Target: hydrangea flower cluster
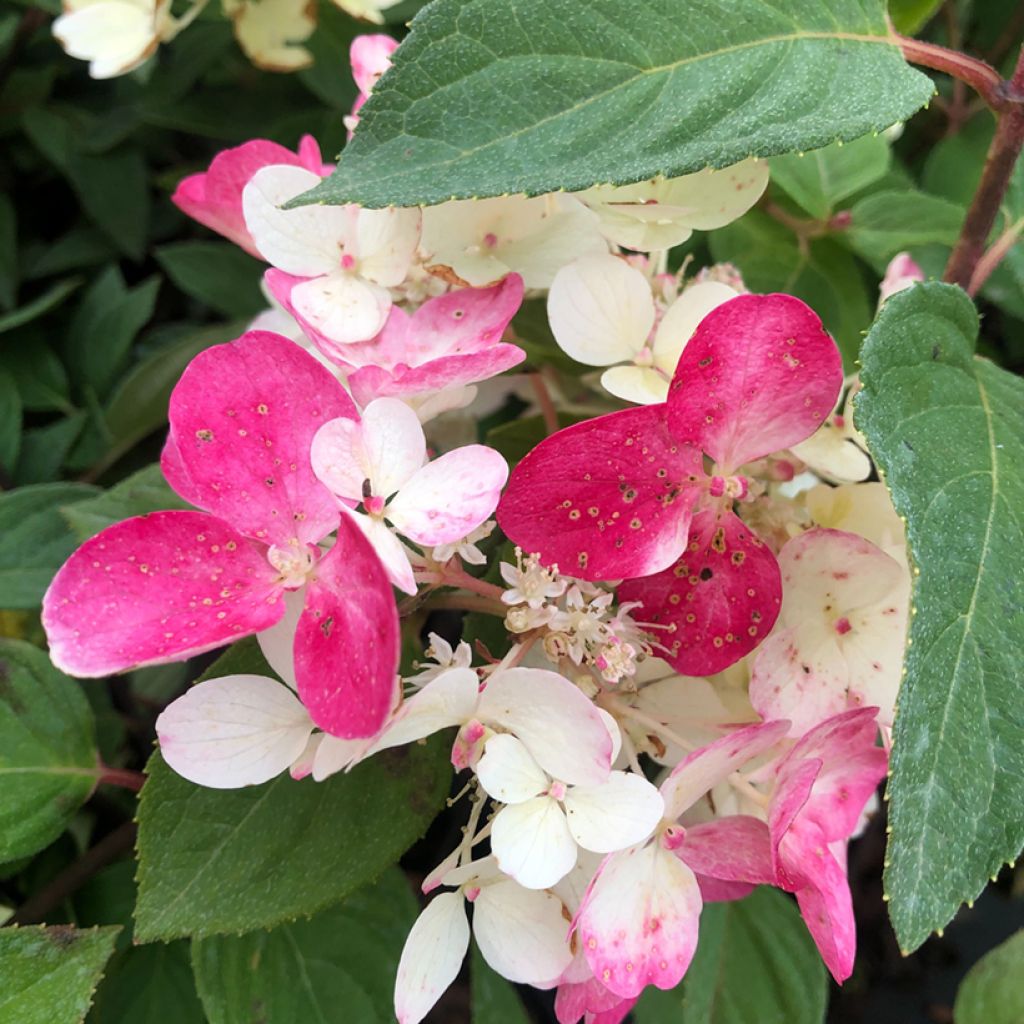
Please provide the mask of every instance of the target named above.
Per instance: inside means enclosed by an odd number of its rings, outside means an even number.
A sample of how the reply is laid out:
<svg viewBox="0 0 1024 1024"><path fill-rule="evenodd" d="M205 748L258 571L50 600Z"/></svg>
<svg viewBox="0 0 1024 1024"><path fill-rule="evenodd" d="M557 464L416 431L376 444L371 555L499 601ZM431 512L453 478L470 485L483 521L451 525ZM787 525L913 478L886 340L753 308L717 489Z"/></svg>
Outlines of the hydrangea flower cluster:
<svg viewBox="0 0 1024 1024"><path fill-rule="evenodd" d="M468 809L462 840L423 883L430 900L409 936L396 979L395 1008L401 1024L418 1024L457 974L472 938L492 968L512 981L555 990L559 1022L620 1022L647 985L670 989L684 976L697 944L703 903L740 898L762 883L794 894L825 963L839 982L850 974L856 943L845 857L884 775L908 613L910 579L900 523L857 438L839 352L813 311L793 296L749 294L733 268L669 273L668 250L691 233L739 217L766 187L763 163L585 193L453 202L426 209L283 208L326 173L316 143L306 138L295 153L259 139L220 154L206 172L182 181L174 197L180 209L268 263L265 286L277 305L236 341L201 352L173 390L162 467L169 483L195 510L151 513L110 527L75 551L47 591L43 616L55 663L74 676L98 676L196 655L254 633L276 677L236 675L202 681L162 712L157 731L166 763L196 784L224 789L261 783L285 771L311 785L385 750L446 731ZM604 369L594 395L609 411L550 434L511 470L496 450L476 442L436 451L440 414L473 422L477 387L524 360L512 322L525 295L546 296L553 337L572 358ZM510 641L501 653L431 635L427 663L402 674L399 653L402 614L440 591L504 622ZM386 65L391 43L367 36L353 48L354 72L365 94Z"/></svg>

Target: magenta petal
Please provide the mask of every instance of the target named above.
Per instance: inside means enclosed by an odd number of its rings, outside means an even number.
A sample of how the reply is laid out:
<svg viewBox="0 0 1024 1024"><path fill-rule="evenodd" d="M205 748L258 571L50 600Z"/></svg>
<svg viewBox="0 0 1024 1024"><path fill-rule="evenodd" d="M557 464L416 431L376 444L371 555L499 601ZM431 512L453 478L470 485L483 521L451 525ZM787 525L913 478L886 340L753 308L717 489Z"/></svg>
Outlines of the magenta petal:
<svg viewBox="0 0 1024 1024"><path fill-rule="evenodd" d="M803 822L787 834L780 852L789 876L800 880L798 884L785 887L795 893L804 920L826 965L837 982L842 983L852 972L856 948L856 929L849 886L845 872L833 854L819 829L810 822Z"/></svg>
<svg viewBox="0 0 1024 1024"><path fill-rule="evenodd" d="M812 434L831 412L838 398L843 382L841 357L835 343L824 330L817 315L799 299L783 294L738 296L713 310L704 318L683 351L672 382L668 399L670 427L678 439L697 443L726 472L735 472L741 465L804 440Z"/></svg>
<svg viewBox="0 0 1024 1024"><path fill-rule="evenodd" d="M42 615L53 663L73 676L96 677L144 665L180 660L267 628L279 620L285 611L277 576L263 553L222 520L202 512L165 511L129 519L108 528L82 545L57 573L44 598Z"/></svg>
<svg viewBox="0 0 1024 1024"><path fill-rule="evenodd" d="M236 341L204 350L189 364L171 395L169 413L173 442L165 450L165 467L176 490L190 502L225 519L245 535L279 546L316 542L337 526L338 508L328 489L314 476L309 454L314 434L325 422L338 417L358 419L354 404L331 373L295 343L271 332L249 331Z"/></svg>
<svg viewBox="0 0 1024 1024"><path fill-rule="evenodd" d="M497 512L498 521L507 536L528 553L539 553L545 565L557 564L563 573L589 580L628 578L648 575L670 566L684 549L697 489L693 486L703 475L701 456L695 448L677 443L668 432L663 404L609 414L566 428L539 443L515 468Z"/></svg>
<svg viewBox="0 0 1024 1024"><path fill-rule="evenodd" d="M810 731L795 745L778 770L779 787L786 785L792 773L808 762L821 764L802 815L814 821L822 830L828 843L847 838L855 829L865 805L886 773L888 759L885 750L876 745L877 729L876 708L860 708L833 716Z"/></svg>
<svg viewBox="0 0 1024 1024"><path fill-rule="evenodd" d="M284 147L266 140L252 140L236 147L222 151L213 160L207 172L189 176L181 181L172 197L172 202L187 215L231 240L256 257L260 255L245 224L241 199L242 191L251 177L263 167L276 164L305 165L311 156L307 137L302 140L306 151L297 155ZM309 168L323 174L317 146L317 166Z"/></svg>
<svg viewBox="0 0 1024 1024"><path fill-rule="evenodd" d="M732 815L688 828L682 845L675 852L695 873L722 881L762 884L774 884L776 879L772 864L771 845L768 827L764 822L747 815Z"/></svg>
<svg viewBox="0 0 1024 1024"><path fill-rule="evenodd" d="M344 516L338 527L338 542L316 566L314 578L308 586L305 607L298 624L294 649L298 692L314 723L326 732L344 738L374 737L384 723L396 697L400 643L398 614L390 584L382 564L356 524Z"/></svg>
<svg viewBox="0 0 1024 1024"><path fill-rule="evenodd" d="M636 619L674 627L673 631L663 630L651 631L655 638L669 650L664 656L680 673L697 676L709 675L721 671L749 653L770 633L780 610L782 589L780 569L772 552L732 511L719 508L704 508L693 517L686 549L673 566L655 575L625 582L618 590L622 601L642 601L643 608L633 614Z"/></svg>
<svg viewBox="0 0 1024 1024"><path fill-rule="evenodd" d="M376 397L402 396L433 392L486 380L515 366L525 360L527 354L515 345L500 343L484 351L459 355L444 356L417 367L396 367L390 371L374 366L366 366L355 371L348 379L353 396L360 405L365 406Z"/></svg>

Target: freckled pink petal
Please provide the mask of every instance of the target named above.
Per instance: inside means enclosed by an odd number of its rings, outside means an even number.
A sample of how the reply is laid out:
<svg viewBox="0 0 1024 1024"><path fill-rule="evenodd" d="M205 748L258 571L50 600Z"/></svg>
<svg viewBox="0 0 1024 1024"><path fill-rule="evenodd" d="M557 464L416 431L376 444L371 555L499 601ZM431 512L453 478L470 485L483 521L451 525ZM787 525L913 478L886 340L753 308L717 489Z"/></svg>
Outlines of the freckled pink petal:
<svg viewBox="0 0 1024 1024"><path fill-rule="evenodd" d="M723 881L695 871L703 903L736 901L744 898L754 890L755 886L750 883Z"/></svg>
<svg viewBox="0 0 1024 1024"><path fill-rule="evenodd" d="M469 945L470 929L461 892L445 892L436 896L418 918L407 937L398 968L395 986L394 1006L398 1024L419 1024L457 976Z"/></svg>
<svg viewBox="0 0 1024 1024"><path fill-rule="evenodd" d="M602 985L592 977L583 982L559 984L555 1002L556 1017L560 1024L577 1024L584 1019L586 1024L619 1024L635 1003L634 999L625 1000Z"/></svg>
<svg viewBox="0 0 1024 1024"><path fill-rule="evenodd" d="M820 829L811 822L801 822L789 831L783 841L781 853L788 875L795 882L785 888L795 893L804 920L826 965L838 983L842 983L852 972L856 947L856 930L849 887L845 872L833 855Z"/></svg>
<svg viewBox="0 0 1024 1024"><path fill-rule="evenodd" d="M842 366L839 351L812 310L801 301L789 295L741 295L710 311L683 350L670 390L668 404L671 429L679 439L699 444L721 468L734 471L742 464L797 443L811 436L834 408L842 386Z"/></svg>
<svg viewBox="0 0 1024 1024"><path fill-rule="evenodd" d="M737 730L690 754L675 767L660 787L665 804L665 815L668 820L675 820L702 796L733 772L780 740L788 731L788 722L755 723Z"/></svg>
<svg viewBox="0 0 1024 1024"><path fill-rule="evenodd" d="M324 163L320 147L313 135L306 134L301 137L297 152L299 165L315 172L323 176L328 176L334 169L333 165ZM275 159L274 163L281 162Z"/></svg>
<svg viewBox="0 0 1024 1024"><path fill-rule="evenodd" d="M346 516L338 525L338 542L317 565L314 578L308 585L306 607L300 619L295 639L295 662L299 694L315 724L328 733L344 738L370 737L380 730L394 702L400 643L398 615L391 587L382 564L357 526Z"/></svg>
<svg viewBox="0 0 1024 1024"><path fill-rule="evenodd" d="M354 366L375 366L389 370L419 367L444 357L463 356L487 351L499 343L509 323L521 304L523 293L522 278L512 273L491 287L459 289L430 299L411 314L395 307L378 337L362 344L347 346L336 353Z"/></svg>
<svg viewBox="0 0 1024 1024"><path fill-rule="evenodd" d="M361 94L368 95L378 79L390 65L390 57L399 44L391 36L381 33L359 34L351 44L349 54L353 78Z"/></svg>
<svg viewBox="0 0 1024 1024"><path fill-rule="evenodd" d="M504 880L483 886L474 904L473 933L481 953L489 965L503 977L514 982L547 987L555 981L571 962L572 956L567 938L567 929L561 901L549 892L525 889L514 882Z"/></svg>
<svg viewBox="0 0 1024 1024"><path fill-rule="evenodd" d="M783 763L784 773L781 773L771 798L768 823L771 839L773 868L783 884L789 882L779 852L781 841L797 819L806 804L822 764L821 760L806 759L796 762Z"/></svg>
<svg viewBox="0 0 1024 1024"><path fill-rule="evenodd" d="M204 350L188 365L170 398L169 417L177 459L171 458L167 468L175 488L189 501L225 519L244 534L278 546L316 542L336 527L339 511L330 493L314 476L309 454L313 437L322 424L337 417L357 418L354 404L328 370L288 338L254 330L231 343Z"/></svg>
<svg viewBox="0 0 1024 1024"><path fill-rule="evenodd" d="M577 933L587 960L598 981L623 998L637 997L648 983L665 990L676 986L686 972L695 950L702 901L693 871L656 842L608 855L588 890L576 919Z"/></svg>
<svg viewBox="0 0 1024 1024"><path fill-rule="evenodd" d="M772 863L769 829L765 823L748 815L734 815L687 828L684 841L675 853L697 874L724 881L757 884L774 884L775 878Z"/></svg>
<svg viewBox="0 0 1024 1024"><path fill-rule="evenodd" d="M44 597L42 615L54 664L74 676L97 677L144 665L179 660L212 649L273 625L285 611L276 572L261 551L221 520L201 512L165 511L128 519L91 538L72 555L57 574Z"/></svg>
<svg viewBox="0 0 1024 1024"><path fill-rule="evenodd" d="M673 633L658 629L655 637L671 652L663 656L679 673L703 677L725 669L753 650L770 632L780 611L781 581L778 565L770 549L731 510L706 508L694 515L686 548L673 566L653 576L625 582L618 591L622 601L641 601L644 607L633 614L639 620L675 626Z"/></svg>
<svg viewBox="0 0 1024 1024"><path fill-rule="evenodd" d="M887 766L887 752L876 744L877 728L875 708L860 708L834 716L807 733L795 746L779 769L779 786L783 785L792 771L808 761L822 764L801 816L815 821L822 829L827 841L831 842L848 837L856 827L864 807L885 774Z"/></svg>
<svg viewBox="0 0 1024 1024"><path fill-rule="evenodd" d="M493 512L508 476L508 465L499 453L483 445L468 445L449 452L423 466L401 487L393 500L388 504L385 515L400 533L419 544L431 546L453 542L467 535L489 518Z"/></svg>
<svg viewBox="0 0 1024 1024"><path fill-rule="evenodd" d="M766 640L755 656L749 692L752 705L765 719L785 718L790 719L792 736L799 737L820 722L846 709L849 673L835 639L806 624L776 631Z"/></svg>
<svg viewBox="0 0 1024 1024"><path fill-rule="evenodd" d="M306 135L302 141L298 155L273 142L257 139L223 151L214 158L207 172L189 176L181 181L172 197L172 202L187 215L231 240L256 257L261 256L246 226L242 210L242 192L249 179L262 167L273 165L307 166L320 175L323 171L316 142ZM316 166L308 166L314 147L316 151Z"/></svg>
<svg viewBox="0 0 1024 1024"><path fill-rule="evenodd" d="M526 552L539 553L545 565L557 564L563 573L590 580L627 578L649 575L670 566L684 549L696 490L691 485L704 475L700 455L693 447L680 444L668 433L663 404L609 414L566 428L543 441L516 466L496 515L503 531Z"/></svg>

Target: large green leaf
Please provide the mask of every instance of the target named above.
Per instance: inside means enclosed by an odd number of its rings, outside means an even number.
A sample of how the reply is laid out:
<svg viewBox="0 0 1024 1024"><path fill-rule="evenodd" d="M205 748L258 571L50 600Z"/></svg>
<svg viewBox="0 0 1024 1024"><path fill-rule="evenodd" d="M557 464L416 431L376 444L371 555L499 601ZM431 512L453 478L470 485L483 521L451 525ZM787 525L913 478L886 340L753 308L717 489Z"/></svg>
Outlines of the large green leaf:
<svg viewBox="0 0 1024 1024"><path fill-rule="evenodd" d="M22 427L22 402L14 376L4 367L0 365L0 469L9 477L15 469L21 445Z"/></svg>
<svg viewBox="0 0 1024 1024"><path fill-rule="evenodd" d="M83 542L107 527L128 518L158 510L191 508L168 486L158 463L141 470L120 482L106 492L62 508L62 512L79 541Z"/></svg>
<svg viewBox="0 0 1024 1024"><path fill-rule="evenodd" d="M776 890L762 887L740 902L706 904L701 915L698 949L681 987L669 992L648 989L634 1011L637 1024L764 1024L822 1024L827 1003L827 987L824 967L794 902Z"/></svg>
<svg viewBox="0 0 1024 1024"><path fill-rule="evenodd" d="M0 638L0 863L30 854L46 846L62 832L74 812L91 794L99 775L91 710L78 684L55 669L46 654L30 644Z"/></svg>
<svg viewBox="0 0 1024 1024"><path fill-rule="evenodd" d="M30 609L38 606L45 590L56 571L77 545L60 512L61 507L86 499L98 493L96 488L84 484L60 483L23 487L0 495L0 609Z"/></svg>
<svg viewBox="0 0 1024 1024"><path fill-rule="evenodd" d="M264 1024L292 1024L299 1021L321 1024L389 1024L393 1019L394 978L405 939L417 915L418 905L403 874L392 868L375 884L352 895L342 905L330 908L311 919L285 923L270 931L259 931L240 936L219 936L193 941L193 968L209 1024L250 1024L256 1018Z"/></svg>
<svg viewBox="0 0 1024 1024"><path fill-rule="evenodd" d="M852 206L850 231L844 236L855 250L880 271L891 257L900 251L932 243L952 246L958 236L964 217L964 208L943 198L913 191L886 191L869 195Z"/></svg>
<svg viewBox="0 0 1024 1024"><path fill-rule="evenodd" d="M162 246L155 250L154 256L171 279L183 292L229 317L252 317L267 307L267 300L263 297L259 286L262 264L235 245L226 242L208 241L185 241Z"/></svg>
<svg viewBox="0 0 1024 1024"><path fill-rule="evenodd" d="M471 978L472 1024L529 1024L523 1005L511 984L489 967L474 942L471 955Z"/></svg>
<svg viewBox="0 0 1024 1024"><path fill-rule="evenodd" d="M1020 1024L1024 1019L1024 930L1021 930L986 955L969 971L957 994L954 1010L955 1024Z"/></svg>
<svg viewBox="0 0 1024 1024"><path fill-rule="evenodd" d="M8 928L0 930L0 1014L1 1024L80 1024L88 1010L93 991L112 952L118 927L77 930L68 926Z"/></svg>
<svg viewBox="0 0 1024 1024"><path fill-rule="evenodd" d="M891 156L888 142L880 135L869 135L846 145L836 144L804 154L788 154L771 159L771 177L773 182L781 188L813 217L825 220L834 212L841 201L872 184L886 174L889 168Z"/></svg>
<svg viewBox="0 0 1024 1024"><path fill-rule="evenodd" d="M361 123L334 176L306 196L328 203L355 201L371 206L437 203L451 198L582 189L601 182L633 182L659 174L672 175L846 141L889 126L922 106L935 91L930 79L911 69L888 37L882 0L547 0L436 0L418 15L393 64L361 112Z"/></svg>
<svg viewBox="0 0 1024 1024"><path fill-rule="evenodd" d="M902 949L913 950L951 918L962 901L973 899L1004 862L1015 859L1024 844L1024 806L1019 785L1024 772L1024 704L1020 697L1019 674L1024 651L1024 382L973 355L979 320L970 299L956 287L932 283L890 298L869 334L862 353L864 391L858 396L855 416L907 528L908 543L917 575L913 598L914 610L896 723L888 794L890 837L885 878L892 920Z"/></svg>
<svg viewBox="0 0 1024 1024"><path fill-rule="evenodd" d="M139 810L139 899L136 911L136 935L142 942L188 935L199 937L268 927L319 911L347 897L395 861L425 831L447 794L450 774L444 737L427 744L381 753L351 771L318 784L309 778L296 782L286 775L261 786L223 792L196 786L174 774L156 754L151 760Z"/></svg>

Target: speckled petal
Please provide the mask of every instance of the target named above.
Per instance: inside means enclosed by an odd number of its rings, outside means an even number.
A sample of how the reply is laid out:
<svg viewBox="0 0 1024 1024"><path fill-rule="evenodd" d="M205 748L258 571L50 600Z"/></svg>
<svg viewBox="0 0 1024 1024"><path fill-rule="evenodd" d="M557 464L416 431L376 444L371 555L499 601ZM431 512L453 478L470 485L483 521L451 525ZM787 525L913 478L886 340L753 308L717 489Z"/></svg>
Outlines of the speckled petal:
<svg viewBox="0 0 1024 1024"><path fill-rule="evenodd" d="M672 567L647 578L627 581L618 590L622 601L641 601L644 607L633 614L636 619L675 627L673 631L658 630L655 637L671 652L663 655L677 671L694 676L709 675L722 670L746 655L768 636L778 616L781 602L781 576L773 553L733 512L719 508L706 508L694 516L686 549Z"/></svg>
<svg viewBox="0 0 1024 1024"><path fill-rule="evenodd" d="M834 408L842 387L842 363L838 349L814 312L800 300L784 294L741 295L712 310L701 322L680 357L668 399L670 427L679 440L699 444L724 472L733 472L743 464L796 444L812 435Z"/></svg>
<svg viewBox="0 0 1024 1024"><path fill-rule="evenodd" d="M677 443L668 432L663 404L604 415L559 431L534 448L514 469L496 517L505 533L526 552L539 553L545 565L557 564L563 573L590 580L629 578L653 574L671 565L684 550L698 480L703 478L702 461L696 448Z"/></svg>
<svg viewBox="0 0 1024 1024"><path fill-rule="evenodd" d="M140 666L184 659L271 626L285 613L277 574L262 552L223 521L203 512L165 511L129 519L108 528L82 545L59 570L44 598L42 615L54 664L73 676L98 677Z"/></svg>
<svg viewBox="0 0 1024 1024"><path fill-rule="evenodd" d="M586 958L597 980L623 998L635 998L648 983L662 989L673 988L684 976L695 950L702 902L697 882L690 868L656 842L608 855L588 890L576 919L577 932Z"/></svg>
<svg viewBox="0 0 1024 1024"><path fill-rule="evenodd" d="M169 416L173 440L165 450L166 472L176 489L190 502L219 516L249 537L281 546L316 542L336 527L338 516L337 505L328 490L315 477L310 460L311 441L322 424L337 417L358 417L351 400L328 370L291 340L268 332L253 331L230 343L206 349L189 364L170 397Z"/></svg>
<svg viewBox="0 0 1024 1024"><path fill-rule="evenodd" d="M359 528L346 517L339 522L337 544L317 565L307 591L306 608L300 618L295 641L295 664L299 695L315 724L325 731L343 738L371 737L381 729L394 703L400 642L397 610L388 577L374 550Z"/></svg>

